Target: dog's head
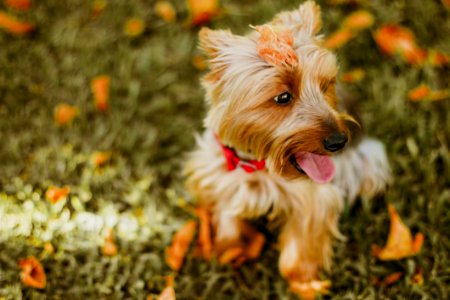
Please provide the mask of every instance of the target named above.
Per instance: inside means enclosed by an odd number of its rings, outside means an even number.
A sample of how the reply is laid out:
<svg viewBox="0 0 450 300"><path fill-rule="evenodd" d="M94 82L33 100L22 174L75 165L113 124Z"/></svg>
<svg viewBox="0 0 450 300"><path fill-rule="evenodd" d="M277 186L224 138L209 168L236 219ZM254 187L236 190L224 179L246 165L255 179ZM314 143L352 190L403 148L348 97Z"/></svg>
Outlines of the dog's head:
<svg viewBox="0 0 450 300"><path fill-rule="evenodd" d="M254 155L259 159L266 159L268 170L287 178L295 178L307 175L318 183L328 182L333 175L334 168L329 155L344 147L349 137L344 121L347 117L336 110L336 98L335 89L337 70L336 58L331 52L322 46L321 38L317 34L321 26L320 7L308 0L295 11L279 13L271 23L258 27L246 36L236 36L229 31L204 29L200 30L200 47L209 58L210 71L202 80L207 92L206 99L210 106L205 125L213 130L224 144Z"/></svg>

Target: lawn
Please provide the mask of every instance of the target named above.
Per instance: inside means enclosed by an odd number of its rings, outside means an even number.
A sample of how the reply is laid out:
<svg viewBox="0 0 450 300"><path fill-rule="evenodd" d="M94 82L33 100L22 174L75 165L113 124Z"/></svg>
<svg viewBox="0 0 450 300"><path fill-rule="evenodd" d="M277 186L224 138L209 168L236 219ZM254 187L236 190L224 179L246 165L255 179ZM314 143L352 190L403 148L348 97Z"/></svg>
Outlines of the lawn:
<svg viewBox="0 0 450 300"><path fill-rule="evenodd" d="M37 30L21 37L0 29L0 299L146 299L150 295L157 296L166 285L165 276L174 274L166 264L164 250L170 243L172 235L188 220L194 218L191 212L195 202L184 190L181 168L186 153L194 147L194 134L201 131L205 108L199 79L205 71L192 59L200 54L196 47L198 27L190 26L188 10L183 0L171 0L177 12L176 22L167 22L155 13L153 0L106 1L82 0L33 1L30 10L18 11L0 3L1 10L34 24ZM450 100L448 94L450 75L448 62L438 67L430 58L419 64L411 64L399 55L384 55L373 39L376 31L385 24L400 24L414 32L418 48L450 54L450 1L321 0L325 35L338 30L346 16L359 9L367 10L376 18L373 27L362 31L346 44L336 50L342 74L355 69L363 70L364 77L343 84L356 96L365 132L385 142L393 172L393 181L386 194L370 201L363 199L345 211L340 221L341 230L349 239L335 244L335 263L330 271L321 275L332 280L331 299L450 299L450 293ZM296 299L278 273L276 249L269 243L258 261L246 264L238 269L196 259L189 255L173 282L178 299ZM221 13L207 25L213 28L230 28L237 33L247 32L249 24L257 25L269 20L277 11L296 8L301 1L227 0L221 3ZM388 203L393 205L413 232L421 232L426 236L420 255L391 262L378 261L371 253L372 244L384 245L389 229ZM48 283L44 289L29 288L21 282L18 260L33 255L43 264ZM91 79L106 74L110 79L109 108L103 111L96 108L91 90ZM408 100L408 93L421 84L443 92L442 100ZM74 106L78 113L70 124L58 125L54 118L55 107L62 102ZM54 204L45 197L50 186L69 186L70 194ZM131 17L144 21L144 31L133 36L124 33L124 26ZM109 228L114 232L117 255L108 256L101 251ZM378 283L394 272L402 272L400 280L391 284ZM423 283L413 283L410 278L417 272L423 273ZM104 154L105 162L96 161L99 152ZM268 235L269 242L273 242L276 237Z"/></svg>

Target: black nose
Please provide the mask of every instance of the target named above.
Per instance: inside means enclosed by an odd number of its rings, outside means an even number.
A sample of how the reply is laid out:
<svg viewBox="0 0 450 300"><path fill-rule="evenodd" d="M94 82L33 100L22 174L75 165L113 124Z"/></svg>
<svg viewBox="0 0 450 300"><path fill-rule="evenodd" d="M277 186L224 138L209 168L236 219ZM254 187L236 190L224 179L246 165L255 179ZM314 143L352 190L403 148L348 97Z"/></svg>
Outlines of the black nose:
<svg viewBox="0 0 450 300"><path fill-rule="evenodd" d="M338 151L339 150L343 148L348 140L347 134L338 132L334 133L325 139L323 142L324 147L328 150L332 152Z"/></svg>

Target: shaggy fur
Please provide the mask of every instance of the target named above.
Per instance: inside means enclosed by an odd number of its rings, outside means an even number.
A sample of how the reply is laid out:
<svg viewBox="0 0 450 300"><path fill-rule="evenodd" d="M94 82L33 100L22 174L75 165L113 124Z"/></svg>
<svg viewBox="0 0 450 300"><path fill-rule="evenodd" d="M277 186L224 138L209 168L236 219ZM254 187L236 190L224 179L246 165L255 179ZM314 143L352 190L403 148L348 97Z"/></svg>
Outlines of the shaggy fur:
<svg viewBox="0 0 450 300"><path fill-rule="evenodd" d="M346 122L349 118L337 109L337 99L335 89L337 71L336 58L332 53L323 47L321 37L317 36L321 23L319 7L309 0L296 10L278 14L270 24L284 26L293 32L294 40L293 48L298 58L298 63L295 67L270 65L259 56L256 49L258 34L255 30L245 36L235 36L230 31L202 29L200 33L200 47L209 58L210 70L203 80L209 111L205 120L206 130L202 136L197 138L198 149L191 154L186 166L187 184L190 191L200 204L209 207L213 214L217 254L238 243L243 239L241 225L244 220L266 216L272 225L280 227L279 244L280 253L279 266L281 274L290 281L308 281L316 278L318 269L330 267L333 237L342 238L338 228L338 219L345 199L352 201L360 194L373 195L384 190L389 176L389 168L383 146L378 141L363 138L355 147L349 147L334 158L336 169L334 182L326 184L318 184L299 171L289 162L289 158L300 151L324 155L332 155L324 147L324 140L336 131L349 135ZM228 172L221 147L215 136L224 144L235 149L241 157L266 161L266 170L247 173L241 168ZM287 90L293 97L293 101L287 105L279 105L272 99Z"/></svg>

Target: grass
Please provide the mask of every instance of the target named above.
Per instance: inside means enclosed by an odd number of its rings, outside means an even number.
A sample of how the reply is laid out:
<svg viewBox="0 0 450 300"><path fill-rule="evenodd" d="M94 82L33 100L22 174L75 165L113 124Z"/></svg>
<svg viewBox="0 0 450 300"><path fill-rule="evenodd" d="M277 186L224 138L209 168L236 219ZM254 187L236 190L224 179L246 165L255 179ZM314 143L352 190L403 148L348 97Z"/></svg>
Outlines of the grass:
<svg viewBox="0 0 450 300"><path fill-rule="evenodd" d="M164 249L170 242L172 234L191 216L187 208L195 202L186 194L180 169L184 154L194 147L193 134L201 130L204 112L203 93L199 85L200 72L191 64L192 54L199 54L196 45L197 29L186 26L187 10L183 0L173 1L178 13L178 21L174 24L165 23L153 11L154 2L149 0L108 1L105 9L96 19L91 16L92 1L72 0L35 1L29 12L10 12L36 24L39 30L32 35L20 38L0 31L0 169L0 299L144 299L150 294L158 295L165 285L164 276L171 273L164 261ZM359 1L359 5L327 5L323 0L324 32L329 33L338 28L344 17L359 7L369 10L377 17L374 27L364 32L337 52L342 72L358 67L367 73L363 81L347 85L357 95L366 131L386 144L395 179L385 196L371 201L362 201L345 212L341 219L341 229L348 238L347 243L335 243L336 257L331 273L325 274L333 283L331 299L448 299L450 295L450 187L450 135L449 100L413 103L407 100L408 91L423 82L434 88L449 88L449 67L410 66L398 58L391 58L381 54L372 38L374 30L385 23L399 23L413 29L421 46L450 53L450 11L439 1L380 1ZM260 260L236 270L189 258L175 279L177 299L295 299L277 270L277 252L269 245ZM383 245L388 231L387 202L394 205L408 226L425 234L425 244L419 256L389 263L378 261L370 255L371 244ZM230 28L239 34L248 30L248 24L258 24L270 19L275 12L297 6L289 1L227 1L223 3L226 13L210 25L214 28ZM17 260L33 254L40 259L46 271L48 283L44 290L29 289L20 282ZM90 80L101 73L111 76L110 109L103 113L95 109L89 87ZM53 120L53 109L61 101L77 106L81 113L69 127L58 127ZM54 205L45 199L45 190L51 185L70 185L71 193L67 200ZM105 232L110 226L115 229L119 253L113 257L104 257L100 250ZM146 25L145 34L131 39L122 33L124 24L131 17L143 18ZM381 278L398 271L406 274L400 281L389 287L372 285L372 276ZM89 161L93 151L112 151L112 159L105 167L97 168ZM412 285L408 279L418 267L424 271L424 285ZM51 242L55 249L54 254L43 251L46 242Z"/></svg>

